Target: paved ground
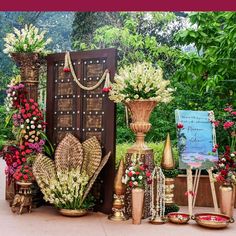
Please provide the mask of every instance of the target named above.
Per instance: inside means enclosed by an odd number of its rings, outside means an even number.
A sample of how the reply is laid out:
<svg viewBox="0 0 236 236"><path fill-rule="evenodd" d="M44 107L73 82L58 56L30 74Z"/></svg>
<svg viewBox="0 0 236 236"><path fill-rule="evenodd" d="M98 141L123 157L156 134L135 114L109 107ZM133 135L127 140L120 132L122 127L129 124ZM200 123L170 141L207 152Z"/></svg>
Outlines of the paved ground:
<svg viewBox="0 0 236 236"><path fill-rule="evenodd" d="M230 226L223 230L214 230L202 228L198 226L192 221L187 225L176 225L169 223L162 225L152 225L147 222L147 220L144 220L141 225L132 225L130 220L122 223L114 222L108 220L106 215L99 213L93 213L80 218L70 218L59 215L56 210L51 207L42 207L35 209L30 214L16 215L12 213L7 203L4 199L4 190L5 186L3 168L4 170L4 164L2 160L0 160L0 236L58 236L134 236L158 236L185 236L189 235L194 236L215 236L219 235L230 236L235 236L236 232L236 223L228 225ZM208 208L195 208L196 212L211 211L214 209ZM183 207L181 211L186 211L187 207Z"/></svg>

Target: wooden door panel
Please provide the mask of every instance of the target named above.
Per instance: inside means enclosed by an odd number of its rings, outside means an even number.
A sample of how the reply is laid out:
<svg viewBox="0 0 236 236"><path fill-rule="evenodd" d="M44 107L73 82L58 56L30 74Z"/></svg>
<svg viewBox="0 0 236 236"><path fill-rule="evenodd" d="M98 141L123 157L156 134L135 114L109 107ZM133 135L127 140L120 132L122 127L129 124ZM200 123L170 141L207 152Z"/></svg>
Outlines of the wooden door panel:
<svg viewBox="0 0 236 236"><path fill-rule="evenodd" d="M109 100L107 93L102 92L104 82L97 88L91 91L87 91L80 88L73 79L72 74L63 72L65 53L58 53L47 56L48 70L47 93L47 135L55 147L68 131L73 134L82 142L91 136L96 136L101 143L103 154L104 155L111 150L112 154L108 162L99 176L97 181L94 186L93 191L94 195L97 196L97 209L105 213L110 213L112 205L113 189L113 184L115 172L115 104ZM106 69L109 69L112 82L114 77L116 66L116 49L103 49L101 50L74 52L70 53L72 62L79 81L85 86L90 87L97 83Z"/></svg>

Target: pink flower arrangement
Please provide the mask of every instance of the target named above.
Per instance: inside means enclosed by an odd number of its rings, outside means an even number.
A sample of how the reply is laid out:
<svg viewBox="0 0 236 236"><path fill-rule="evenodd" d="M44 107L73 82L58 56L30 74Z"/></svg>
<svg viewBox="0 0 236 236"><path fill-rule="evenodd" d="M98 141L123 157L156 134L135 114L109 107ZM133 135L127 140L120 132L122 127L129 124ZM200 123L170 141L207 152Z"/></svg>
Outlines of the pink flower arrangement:
<svg viewBox="0 0 236 236"><path fill-rule="evenodd" d="M148 185L152 183L152 179L150 171L148 170L148 166L140 162L137 163L131 163L131 165L125 172L125 174L122 179L123 183L128 184L129 187L134 188L141 187L139 188L144 188L145 184L146 181Z"/></svg>
<svg viewBox="0 0 236 236"><path fill-rule="evenodd" d="M33 177L32 167L29 167L31 166L25 164L25 165L18 166L13 176L16 181L23 182L30 182L34 181L34 175Z"/></svg>
<svg viewBox="0 0 236 236"><path fill-rule="evenodd" d="M236 152L230 152L230 147L228 146L226 146L226 150L224 154L220 158L216 165L215 170L216 168L216 174L214 174L214 176L217 182L224 183L231 183L236 184Z"/></svg>
<svg viewBox="0 0 236 236"><path fill-rule="evenodd" d="M212 124L217 128L218 136L223 142L220 142L221 145L220 146L222 147L226 145L230 145L231 149L231 153L232 152L236 150L236 142L235 137L236 137L235 133L236 127L236 110L235 112L232 106L227 106L229 107L224 108L224 112L219 116L217 120L211 120ZM218 149L219 145L218 147L213 147L213 150Z"/></svg>
<svg viewBox="0 0 236 236"><path fill-rule="evenodd" d="M221 141L219 146L219 144L214 145L212 152L216 152L218 150L217 149L221 148L221 151L224 151L224 155L220 155L218 162L216 163L214 176L217 182L224 183L231 183L236 184L236 157L235 159L236 153L236 142L235 137L236 139L235 131L236 125L236 110L235 112L232 106L226 106L228 107L224 108L224 112L219 116L217 120L211 120L212 124L217 128L216 131L218 132L218 136ZM223 150L224 145L225 149Z"/></svg>
<svg viewBox="0 0 236 236"><path fill-rule="evenodd" d="M38 153L42 152L45 142L43 138L42 139L42 134L45 128L46 124L44 120L43 114L39 107L38 103L31 99L26 99L26 92L23 84L16 84L8 87L10 88L7 91L7 103L6 103L8 110L12 116L13 123L16 135L16 140L18 144L15 146L10 146L3 152L3 156L6 162L7 166L5 171L8 178L8 182L10 183L12 178L18 167L24 165L27 161L28 157L35 155Z"/></svg>

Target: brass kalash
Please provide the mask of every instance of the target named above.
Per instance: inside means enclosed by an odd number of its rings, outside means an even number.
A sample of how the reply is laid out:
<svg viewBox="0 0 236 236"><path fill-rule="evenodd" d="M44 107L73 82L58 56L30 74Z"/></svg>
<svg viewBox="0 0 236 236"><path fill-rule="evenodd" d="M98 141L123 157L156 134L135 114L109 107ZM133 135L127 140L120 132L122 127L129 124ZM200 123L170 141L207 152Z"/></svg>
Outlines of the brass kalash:
<svg viewBox="0 0 236 236"><path fill-rule="evenodd" d="M112 210L112 214L108 216L108 219L115 221L124 221L128 219L124 212L124 202L125 186L122 182L122 178L124 171L124 161L122 160L121 159L118 169L114 182L114 193L115 191L113 205Z"/></svg>

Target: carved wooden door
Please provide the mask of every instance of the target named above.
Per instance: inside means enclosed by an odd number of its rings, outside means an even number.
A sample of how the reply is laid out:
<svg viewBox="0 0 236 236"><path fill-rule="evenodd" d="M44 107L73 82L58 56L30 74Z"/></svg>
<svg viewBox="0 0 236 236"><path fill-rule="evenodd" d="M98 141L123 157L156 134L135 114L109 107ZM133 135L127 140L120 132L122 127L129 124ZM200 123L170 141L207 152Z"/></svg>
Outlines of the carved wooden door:
<svg viewBox="0 0 236 236"><path fill-rule="evenodd" d="M67 132L74 134L81 142L90 137L96 136L102 145L103 155L110 151L112 153L110 158L100 175L93 188L93 193L97 200L96 209L105 213L110 213L112 205L113 191L113 184L115 172L115 104L109 100L107 93L102 92L104 81L97 89L90 91L84 90L79 87L73 79L72 75L63 71L64 65L65 53L58 53L47 56L48 73L47 90L47 135L55 147ZM103 49L100 50L77 52L70 53L75 72L79 81L86 87L91 87L97 83L106 69L109 69L111 81L113 80L116 66L116 49Z"/></svg>

